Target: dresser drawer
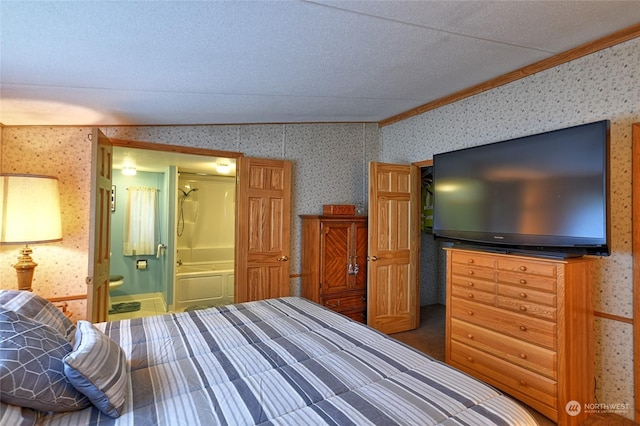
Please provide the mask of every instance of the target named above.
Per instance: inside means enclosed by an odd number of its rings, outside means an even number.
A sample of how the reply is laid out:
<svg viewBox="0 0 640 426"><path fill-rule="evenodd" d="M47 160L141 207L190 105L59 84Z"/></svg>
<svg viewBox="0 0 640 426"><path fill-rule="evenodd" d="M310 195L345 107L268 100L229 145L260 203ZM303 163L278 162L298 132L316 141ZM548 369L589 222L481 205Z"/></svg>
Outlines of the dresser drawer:
<svg viewBox="0 0 640 426"><path fill-rule="evenodd" d="M474 277L467 277L455 275L452 278L452 284L459 287L478 290L494 293L496 292L496 285L494 281L489 281L481 279Z"/></svg>
<svg viewBox="0 0 640 426"><path fill-rule="evenodd" d="M461 278L480 279L490 281L495 281L497 276L496 270L479 267L464 265L453 265L452 272L453 276Z"/></svg>
<svg viewBox="0 0 640 426"><path fill-rule="evenodd" d="M342 297L322 297L321 299L322 305L337 312L341 312L355 310L360 309L364 310L366 307L366 297L362 294L355 295L346 295Z"/></svg>
<svg viewBox="0 0 640 426"><path fill-rule="evenodd" d="M497 306L501 308L506 309L526 315L548 320L555 321L557 317L556 314L556 308L550 306L528 302L524 300L498 296L497 299Z"/></svg>
<svg viewBox="0 0 640 426"><path fill-rule="evenodd" d="M510 284L516 284L528 288L532 288L545 291L556 292L556 277L548 277L535 275L524 273L516 273L512 272L498 271L497 276L498 282Z"/></svg>
<svg viewBox="0 0 640 426"><path fill-rule="evenodd" d="M496 305L496 297L495 293L491 293L474 289L473 287L452 286L452 296L480 303L483 303L491 305Z"/></svg>
<svg viewBox="0 0 640 426"><path fill-rule="evenodd" d="M556 277L557 265L547 262L537 262L524 259L509 259L501 258L497 260L497 266L498 270L502 270L550 277Z"/></svg>
<svg viewBox="0 0 640 426"><path fill-rule="evenodd" d="M555 321L557 317L556 312L556 304L557 298L556 294L537 291L526 288L511 285L499 284L498 289L497 306L506 309L518 312L524 314Z"/></svg>
<svg viewBox="0 0 640 426"><path fill-rule="evenodd" d="M344 315L358 322L365 324L367 323L366 318L366 314L365 310L360 310L362 311L349 312L345 312Z"/></svg>
<svg viewBox="0 0 640 426"><path fill-rule="evenodd" d="M509 392L509 388L535 399L552 408L557 408L557 381L540 375L476 349L452 340L451 345L451 363L456 367L460 367L464 370L478 373L483 377L489 378L489 382Z"/></svg>
<svg viewBox="0 0 640 426"><path fill-rule="evenodd" d="M508 361L553 379L557 379L557 352L504 335L495 332L457 319L451 319L451 334L450 338Z"/></svg>
<svg viewBox="0 0 640 426"><path fill-rule="evenodd" d="M501 334L505 334L553 350L557 350L557 327L556 323L490 306L482 304L470 302L460 298L454 298L451 309L451 317L459 319L480 326L491 329Z"/></svg>
<svg viewBox="0 0 640 426"><path fill-rule="evenodd" d="M455 264L464 264L469 266L473 265L474 266L486 267L491 269L495 268L496 262L494 258L484 255L480 253L470 252L452 252L452 262ZM453 266L456 267L457 265Z"/></svg>
<svg viewBox="0 0 640 426"><path fill-rule="evenodd" d="M500 284L498 286L498 295L508 297L526 302L540 304L555 307L556 305L557 297L555 293L550 293L537 291L522 287Z"/></svg>

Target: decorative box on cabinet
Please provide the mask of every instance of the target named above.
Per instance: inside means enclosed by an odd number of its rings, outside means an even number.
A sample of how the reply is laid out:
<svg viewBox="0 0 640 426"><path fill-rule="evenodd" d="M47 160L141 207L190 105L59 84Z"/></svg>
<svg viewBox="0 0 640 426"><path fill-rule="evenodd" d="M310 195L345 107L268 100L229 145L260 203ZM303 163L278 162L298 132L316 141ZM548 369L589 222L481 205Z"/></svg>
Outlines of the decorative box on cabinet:
<svg viewBox="0 0 640 426"><path fill-rule="evenodd" d="M366 323L367 247L368 243L367 216L343 216L301 215L302 221L302 296L361 322Z"/></svg>
<svg viewBox="0 0 640 426"><path fill-rule="evenodd" d="M489 383L520 400L561 425L582 424L587 415L584 411L576 415L570 415L567 408L574 401L581 406L595 401L593 364L594 350L593 336L594 330L592 293L591 258L550 259L447 248L446 348L445 357L447 363Z"/></svg>

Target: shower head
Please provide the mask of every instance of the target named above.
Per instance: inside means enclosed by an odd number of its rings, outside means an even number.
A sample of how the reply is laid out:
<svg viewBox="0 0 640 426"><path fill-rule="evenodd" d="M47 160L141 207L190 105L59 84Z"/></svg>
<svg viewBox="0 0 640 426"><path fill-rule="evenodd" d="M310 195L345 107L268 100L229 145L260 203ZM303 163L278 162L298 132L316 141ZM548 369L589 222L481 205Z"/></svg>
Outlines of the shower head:
<svg viewBox="0 0 640 426"><path fill-rule="evenodd" d="M200 189L198 188L193 188L186 192L181 188L178 188L182 193L185 198L191 194L191 192L197 191Z"/></svg>

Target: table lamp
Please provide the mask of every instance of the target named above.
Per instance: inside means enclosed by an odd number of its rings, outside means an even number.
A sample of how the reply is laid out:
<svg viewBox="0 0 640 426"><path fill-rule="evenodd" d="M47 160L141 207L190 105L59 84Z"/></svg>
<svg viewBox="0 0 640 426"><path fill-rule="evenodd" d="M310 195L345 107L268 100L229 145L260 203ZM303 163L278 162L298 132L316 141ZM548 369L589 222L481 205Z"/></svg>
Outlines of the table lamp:
<svg viewBox="0 0 640 426"><path fill-rule="evenodd" d="M30 256L32 251L28 244L62 241L61 213L58 184L58 178L50 176L19 174L0 174L0 244L4 245L13 244L24 244L17 262L13 267L17 270L18 282L18 289L30 291L34 270L37 265Z"/></svg>

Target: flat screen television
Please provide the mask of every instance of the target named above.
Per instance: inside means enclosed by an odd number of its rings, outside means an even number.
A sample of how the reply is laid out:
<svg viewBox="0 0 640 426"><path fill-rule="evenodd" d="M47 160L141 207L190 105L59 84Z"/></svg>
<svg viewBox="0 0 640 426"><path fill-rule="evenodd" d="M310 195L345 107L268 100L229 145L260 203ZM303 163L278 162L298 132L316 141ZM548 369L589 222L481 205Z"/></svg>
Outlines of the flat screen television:
<svg viewBox="0 0 640 426"><path fill-rule="evenodd" d="M609 209L609 120L596 122L504 141L434 155L434 217L433 232L435 236L457 244L504 252L522 252L544 256L561 257L589 255L606 256L610 254Z"/></svg>

